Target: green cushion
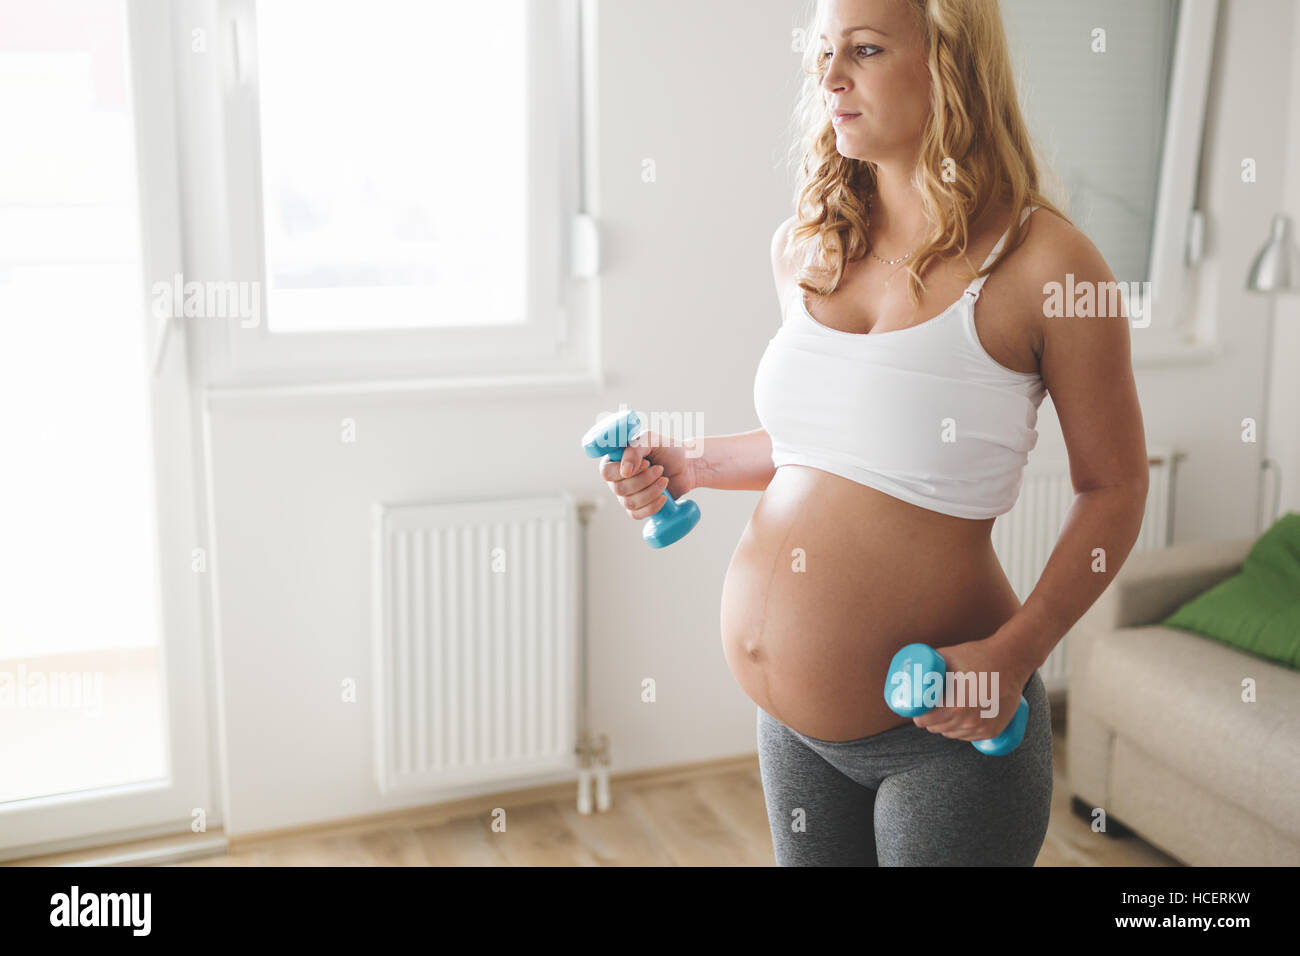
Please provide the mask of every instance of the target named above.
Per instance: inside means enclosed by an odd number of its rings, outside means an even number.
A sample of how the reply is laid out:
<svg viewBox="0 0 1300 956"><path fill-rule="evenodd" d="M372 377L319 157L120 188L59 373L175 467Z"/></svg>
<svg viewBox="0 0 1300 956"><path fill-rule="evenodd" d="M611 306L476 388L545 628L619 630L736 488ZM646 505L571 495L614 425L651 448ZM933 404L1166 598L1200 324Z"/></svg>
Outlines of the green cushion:
<svg viewBox="0 0 1300 956"><path fill-rule="evenodd" d="M1257 540L1244 560L1242 570L1185 603L1160 623L1226 643L1248 653L1300 670L1300 512L1292 511L1283 516Z"/></svg>

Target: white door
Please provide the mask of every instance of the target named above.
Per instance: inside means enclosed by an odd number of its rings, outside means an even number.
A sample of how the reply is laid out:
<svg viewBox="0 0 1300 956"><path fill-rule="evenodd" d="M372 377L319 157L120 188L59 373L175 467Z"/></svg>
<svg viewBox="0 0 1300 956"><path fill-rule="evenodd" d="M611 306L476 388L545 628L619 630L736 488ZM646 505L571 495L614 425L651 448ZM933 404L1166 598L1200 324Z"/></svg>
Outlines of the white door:
<svg viewBox="0 0 1300 956"><path fill-rule="evenodd" d="M169 14L165 0L0 0L0 390L0 724L0 859L215 825L200 622L209 564L203 541L184 327L154 314L149 289L181 271Z"/></svg>

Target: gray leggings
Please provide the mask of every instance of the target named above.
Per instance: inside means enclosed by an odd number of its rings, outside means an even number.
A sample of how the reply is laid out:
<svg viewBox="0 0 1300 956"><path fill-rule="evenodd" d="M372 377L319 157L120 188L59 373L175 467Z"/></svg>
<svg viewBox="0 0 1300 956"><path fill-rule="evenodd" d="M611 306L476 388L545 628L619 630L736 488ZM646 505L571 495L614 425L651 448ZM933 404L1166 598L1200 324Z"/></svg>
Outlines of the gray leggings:
<svg viewBox="0 0 1300 956"><path fill-rule="evenodd" d="M824 741L798 733L758 707L757 722L760 769L777 866L1032 866L1046 836L1053 785L1050 706L1042 679L1036 670L1022 692L1030 708L1024 739L1013 753L995 757L982 754L967 741L949 738L909 723L870 736L844 742Z"/></svg>

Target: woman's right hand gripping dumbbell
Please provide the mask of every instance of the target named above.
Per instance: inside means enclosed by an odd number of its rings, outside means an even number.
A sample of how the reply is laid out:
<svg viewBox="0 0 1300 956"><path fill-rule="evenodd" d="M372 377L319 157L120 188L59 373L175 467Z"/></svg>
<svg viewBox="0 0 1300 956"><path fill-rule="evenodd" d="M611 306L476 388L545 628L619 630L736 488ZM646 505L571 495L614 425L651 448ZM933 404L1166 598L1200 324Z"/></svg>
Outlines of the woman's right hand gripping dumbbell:
<svg viewBox="0 0 1300 956"><path fill-rule="evenodd" d="M641 519L654 515L663 508L665 488L675 501L697 487L697 465L700 457L687 454L694 451L694 439L684 443L674 443L651 431L645 431L625 447L621 462L602 459L599 466L600 474L632 518Z"/></svg>

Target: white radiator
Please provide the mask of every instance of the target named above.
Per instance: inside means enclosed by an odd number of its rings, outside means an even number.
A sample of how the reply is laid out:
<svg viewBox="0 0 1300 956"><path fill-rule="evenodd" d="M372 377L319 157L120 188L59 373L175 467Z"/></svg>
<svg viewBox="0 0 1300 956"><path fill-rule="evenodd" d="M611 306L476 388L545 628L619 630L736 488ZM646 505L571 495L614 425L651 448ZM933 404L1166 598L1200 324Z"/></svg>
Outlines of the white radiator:
<svg viewBox="0 0 1300 956"><path fill-rule="evenodd" d="M1067 460L1027 464L1019 499L1015 506L995 522L992 537L993 546L1013 588L1022 604L1036 584L1054 547L1074 497ZM1149 451L1150 476L1146 510L1134 550L1162 548L1171 544L1171 519L1175 466L1179 456L1167 448ZM1068 635L1056 647L1040 670L1045 685L1050 691L1065 687Z"/></svg>
<svg viewBox="0 0 1300 956"><path fill-rule="evenodd" d="M376 506L374 510L374 601L373 644L375 769L382 792L442 788L522 777L574 767L577 654L577 511L571 495L538 498L467 501L414 506Z"/></svg>

